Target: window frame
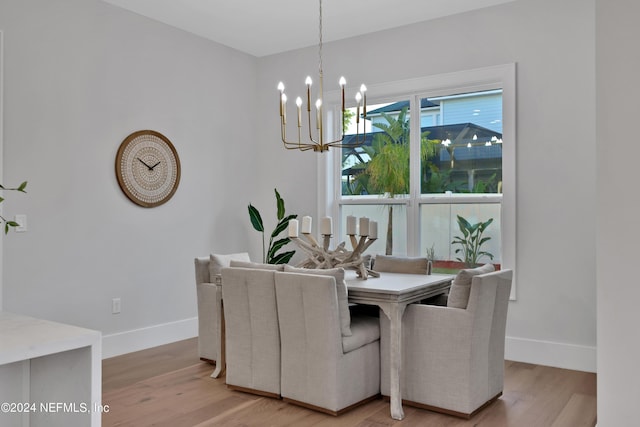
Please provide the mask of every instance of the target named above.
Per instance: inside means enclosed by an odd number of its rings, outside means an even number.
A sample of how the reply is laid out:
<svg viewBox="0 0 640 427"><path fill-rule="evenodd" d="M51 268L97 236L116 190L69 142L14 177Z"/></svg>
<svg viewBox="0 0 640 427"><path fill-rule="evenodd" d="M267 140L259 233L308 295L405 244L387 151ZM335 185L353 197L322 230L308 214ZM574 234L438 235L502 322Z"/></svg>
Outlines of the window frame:
<svg viewBox="0 0 640 427"><path fill-rule="evenodd" d="M368 100L370 104L396 101L400 99L409 99L411 111L420 111L420 99L463 93L502 89L502 118L503 122L502 167L503 180L502 195L486 194L454 194L453 200L457 203L494 203L501 198L501 267L515 270L510 299L516 300L515 272L516 259L516 63L495 66L429 76L374 85L369 85ZM340 218L341 205L372 204L373 198L341 196L341 149L335 149L324 155L318 156L318 215ZM419 221L421 205L442 202L443 198L452 199L450 194L421 194L420 183L420 144L411 144L410 186L409 195L392 199L375 198L375 204L405 204L407 212L407 255L419 256ZM339 117L339 90L326 93L324 104L328 106L327 135L335 135L340 128ZM420 119L411 124L410 141L420 141ZM341 222L337 220L334 227L337 237L344 234Z"/></svg>

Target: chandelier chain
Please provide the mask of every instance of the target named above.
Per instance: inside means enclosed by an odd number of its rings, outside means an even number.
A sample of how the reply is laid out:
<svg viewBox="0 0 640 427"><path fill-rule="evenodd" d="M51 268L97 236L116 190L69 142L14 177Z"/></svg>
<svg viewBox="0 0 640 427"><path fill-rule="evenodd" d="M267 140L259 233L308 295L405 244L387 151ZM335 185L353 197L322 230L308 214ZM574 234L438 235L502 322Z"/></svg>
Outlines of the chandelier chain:
<svg viewBox="0 0 640 427"><path fill-rule="evenodd" d="M322 25L322 19L323 13L322 4L322 0L320 0L319 3L319 53L318 51L319 57L319 75L323 75L322 53L323 42L322 33L323 28Z"/></svg>

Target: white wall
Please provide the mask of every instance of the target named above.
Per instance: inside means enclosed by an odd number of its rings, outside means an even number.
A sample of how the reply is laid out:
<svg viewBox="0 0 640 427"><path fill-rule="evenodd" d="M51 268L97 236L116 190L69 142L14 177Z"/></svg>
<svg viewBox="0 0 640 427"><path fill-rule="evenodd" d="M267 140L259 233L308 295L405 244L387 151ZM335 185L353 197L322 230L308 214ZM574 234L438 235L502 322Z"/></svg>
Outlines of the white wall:
<svg viewBox="0 0 640 427"><path fill-rule="evenodd" d="M107 355L195 335L196 305L193 258L210 252L246 249L248 237L244 228L246 201L237 196L254 180L250 174L253 159L248 150L254 142L253 127L246 124L257 115L249 101L255 92L256 61L253 57L125 11L97 0L33 0L0 2L0 27L5 37L4 183L17 183L28 179L28 196L13 196L4 205L7 216L25 212L28 217L29 232L4 236L3 307L7 310L96 329L113 338L126 331L149 328L104 348ZM150 210L136 206L123 195L115 178L114 164L117 147L128 134L139 129L155 129L174 143L183 166L179 189L169 203ZM111 299L122 298L122 314L111 315Z"/></svg>
<svg viewBox="0 0 640 427"><path fill-rule="evenodd" d="M517 2L324 45L325 90L335 90L339 74L345 74L352 93L363 80L369 87L369 97L375 96L375 84L515 62L517 66L517 265L518 300L509 305L507 358L586 370L595 370L596 322L595 241L595 207L594 8L593 3L579 0L551 1L522 0ZM280 149L275 86L280 79L286 81L291 98L302 92L304 76L317 74L317 47L260 58L258 88L264 92L260 111L272 112L259 117L264 141L259 148L262 172L275 178L259 181L264 194L275 179L283 192L296 195L295 208L298 213L316 215L317 209L315 194L318 154L291 152Z"/></svg>
<svg viewBox="0 0 640 427"><path fill-rule="evenodd" d="M29 179L29 194L4 207L7 214L27 213L30 232L5 236L3 308L101 330L128 350L192 333L196 314L192 258L212 252L249 249L254 260L261 256L259 235L250 229L245 208L250 201L260 209L267 224L273 224L275 215L273 188L279 189L291 213L317 215L318 154L287 151L280 147L276 84L280 80L302 83L306 74L317 75L317 47L256 59L94 0L34 0L0 3L0 27L5 33L5 85L4 182ZM364 80L368 85L513 62L517 63L518 300L509 307L507 356L513 359L586 370L595 369L596 322L595 241L595 147L594 2L522 0L504 5L324 45L325 82L328 89L343 72L352 86ZM183 174L179 190L168 204L149 210L132 205L119 190L112 167L118 145L128 133L145 128L160 130L174 142L182 160ZM122 314L114 316L110 313L112 297L122 297Z"/></svg>
<svg viewBox="0 0 640 427"><path fill-rule="evenodd" d="M640 375L638 369L640 353L638 302L640 298L640 287L633 271L638 255L637 243L640 239L640 229L637 225L640 209L636 187L640 146L630 131L640 116L638 78L640 66L637 44L640 34L637 19L640 14L640 2L625 0L596 0L597 139L598 175L597 191L598 219L597 223L598 339L598 425L603 427L629 425L630 420L637 419L637 404L640 400Z"/></svg>

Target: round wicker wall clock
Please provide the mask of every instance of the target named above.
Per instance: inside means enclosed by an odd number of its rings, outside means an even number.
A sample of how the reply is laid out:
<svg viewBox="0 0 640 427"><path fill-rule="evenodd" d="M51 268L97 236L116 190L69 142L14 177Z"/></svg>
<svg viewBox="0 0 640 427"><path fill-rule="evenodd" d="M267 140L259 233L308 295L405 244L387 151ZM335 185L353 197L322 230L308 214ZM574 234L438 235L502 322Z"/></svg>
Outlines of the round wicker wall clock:
<svg viewBox="0 0 640 427"><path fill-rule="evenodd" d="M125 138L118 150L115 164L116 176L121 189L130 200L141 206L149 208L161 205L169 200L177 189L180 179L180 161L174 146L166 137L158 132L150 130L142 130L133 133Z"/></svg>

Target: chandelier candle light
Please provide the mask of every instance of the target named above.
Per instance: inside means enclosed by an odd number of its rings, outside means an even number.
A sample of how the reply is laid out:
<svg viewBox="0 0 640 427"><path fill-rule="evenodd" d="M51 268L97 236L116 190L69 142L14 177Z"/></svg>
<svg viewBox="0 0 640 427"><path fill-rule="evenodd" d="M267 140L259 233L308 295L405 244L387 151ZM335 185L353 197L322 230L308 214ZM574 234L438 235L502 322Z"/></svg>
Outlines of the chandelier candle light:
<svg viewBox="0 0 640 427"><path fill-rule="evenodd" d="M359 278L366 279L370 276L379 277L379 273L372 270L366 266L366 260L362 255L377 238L377 222L365 217L359 218L359 240L356 236L356 217L347 215L347 231L352 247L351 251L347 250L345 242L341 242L333 251L329 249L330 241L332 234L332 217L322 217L320 227L320 233L323 237L323 245L319 244L311 234L312 220L311 216L304 216L300 232L305 239L299 237L299 221L295 219L289 220L288 237L307 254L308 258L297 266L300 267L321 269L340 268L357 270Z"/></svg>
<svg viewBox="0 0 640 427"><path fill-rule="evenodd" d="M312 150L316 152L323 152L328 151L330 147L345 148L354 148L364 144L366 135L366 127L363 121L363 134L360 136L360 118L366 119L366 86L362 84L359 92L355 95L356 103L356 136L354 141L350 143L343 143L345 137L344 133L345 95L346 80L342 76L339 81L341 93L340 138L325 142L324 122L323 85L322 40L322 0L319 0L319 85L315 107L315 127L318 134L314 137L312 130L312 112L311 93L312 79L308 75L305 81L306 89L306 120L308 124L309 142L302 142L302 124L303 120L302 107L303 102L301 97L296 97L297 117L297 142L287 140L286 132L287 128L287 99L283 82L278 83L279 99L279 106L281 122L281 136L285 149L297 149L303 151Z"/></svg>

